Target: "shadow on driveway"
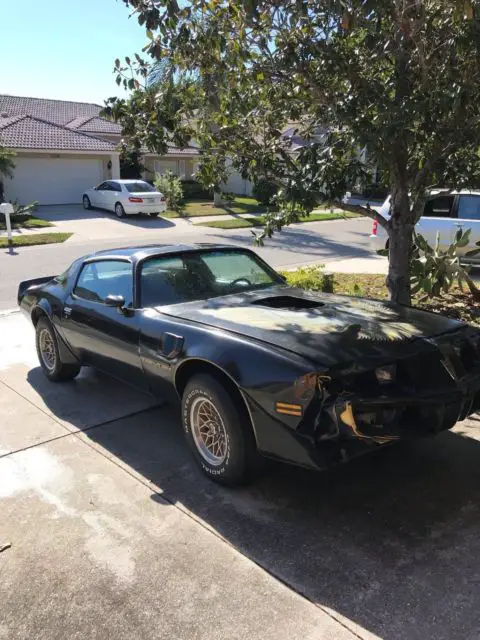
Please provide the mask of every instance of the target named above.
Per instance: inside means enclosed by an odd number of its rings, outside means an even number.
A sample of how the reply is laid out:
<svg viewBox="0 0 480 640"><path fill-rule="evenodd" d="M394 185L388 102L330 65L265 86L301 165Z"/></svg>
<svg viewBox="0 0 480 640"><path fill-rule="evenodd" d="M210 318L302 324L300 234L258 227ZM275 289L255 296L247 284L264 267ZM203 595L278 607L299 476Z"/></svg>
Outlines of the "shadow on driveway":
<svg viewBox="0 0 480 640"><path fill-rule="evenodd" d="M410 640L477 638L480 627L480 508L480 457L479 426L474 420L440 436L384 449L330 472L316 474L304 470L272 463L265 474L249 487L234 490L219 487L199 473L184 443L178 408L164 406L88 430L85 434L161 489L152 499L164 498L193 513L251 559L313 601L334 611L380 637ZM42 394L51 411L64 418L66 395L78 400L74 382L63 386L63 401L54 393ZM42 393L38 375L29 375L30 383ZM126 387L117 382L119 398Z"/></svg>

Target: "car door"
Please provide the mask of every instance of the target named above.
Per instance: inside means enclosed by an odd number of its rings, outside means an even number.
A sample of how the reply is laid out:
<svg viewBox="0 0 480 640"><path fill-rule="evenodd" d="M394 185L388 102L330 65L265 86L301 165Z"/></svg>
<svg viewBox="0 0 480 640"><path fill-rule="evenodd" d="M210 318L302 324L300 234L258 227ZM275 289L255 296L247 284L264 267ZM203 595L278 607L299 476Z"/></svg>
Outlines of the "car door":
<svg viewBox="0 0 480 640"><path fill-rule="evenodd" d="M139 323L138 316L133 308L133 283L132 264L126 260L99 259L87 262L83 265L71 294L65 300L61 322L62 331L68 343L84 362L142 388L148 388L143 372L139 354ZM109 295L122 295L126 301L123 310L105 305L105 298Z"/></svg>
<svg viewBox="0 0 480 640"><path fill-rule="evenodd" d="M105 195L108 188L107 182L103 182L92 190L91 195L91 204L96 207L101 208L105 208L105 201L106 203Z"/></svg>
<svg viewBox="0 0 480 640"><path fill-rule="evenodd" d="M115 211L115 204L121 200L122 187L119 182L113 181L107 181L107 187L104 192L104 201L105 203L104 208L111 211Z"/></svg>
<svg viewBox="0 0 480 640"><path fill-rule="evenodd" d="M458 249L458 254L463 256L469 251L477 247L475 246L477 242L480 242L480 194L460 194L458 200L458 205L452 233L452 241L454 240L456 233L459 229L466 231L470 228L470 241L467 246ZM477 255L476 260L480 259Z"/></svg>
<svg viewBox="0 0 480 640"><path fill-rule="evenodd" d="M416 226L416 232L424 237L431 246L435 246L437 235L438 232L440 236L440 247L447 248L451 241L457 196L453 194L437 194L430 197L427 201L425 205L423 214Z"/></svg>

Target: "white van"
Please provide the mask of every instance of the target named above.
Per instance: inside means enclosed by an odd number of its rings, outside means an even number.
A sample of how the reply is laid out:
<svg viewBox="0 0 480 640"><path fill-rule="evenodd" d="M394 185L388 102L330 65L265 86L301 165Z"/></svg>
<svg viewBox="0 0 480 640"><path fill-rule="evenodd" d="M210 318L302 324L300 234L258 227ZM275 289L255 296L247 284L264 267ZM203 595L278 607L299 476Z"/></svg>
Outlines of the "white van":
<svg viewBox="0 0 480 640"><path fill-rule="evenodd" d="M447 192L440 190L430 191L422 216L416 226L416 231L424 237L434 247L438 231L440 235L440 246L446 248L452 243L459 229L471 229L470 242L467 246L458 250L459 255L464 255L469 251L476 248L476 242L480 242L480 191L471 191ZM385 230L374 221L370 242L374 252L388 248L388 236ZM381 207L380 212L387 220L390 216L390 205L391 197L389 196ZM480 254L468 260L472 262L480 262Z"/></svg>

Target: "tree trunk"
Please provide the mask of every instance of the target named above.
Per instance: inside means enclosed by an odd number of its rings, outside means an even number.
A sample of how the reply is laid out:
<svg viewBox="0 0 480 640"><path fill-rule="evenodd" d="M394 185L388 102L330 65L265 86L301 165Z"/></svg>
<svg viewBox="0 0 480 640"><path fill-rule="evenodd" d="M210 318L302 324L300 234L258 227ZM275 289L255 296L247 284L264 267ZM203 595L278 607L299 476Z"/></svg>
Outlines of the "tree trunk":
<svg viewBox="0 0 480 640"><path fill-rule="evenodd" d="M222 193L219 191L214 191L214 206L220 207L223 206L224 202L223 203Z"/></svg>
<svg viewBox="0 0 480 640"><path fill-rule="evenodd" d="M411 305L411 292L409 272L409 266L414 225L413 214L411 210L408 192L406 188L397 188L393 190L391 216L388 226L389 236L389 268L387 281L391 302L407 305Z"/></svg>

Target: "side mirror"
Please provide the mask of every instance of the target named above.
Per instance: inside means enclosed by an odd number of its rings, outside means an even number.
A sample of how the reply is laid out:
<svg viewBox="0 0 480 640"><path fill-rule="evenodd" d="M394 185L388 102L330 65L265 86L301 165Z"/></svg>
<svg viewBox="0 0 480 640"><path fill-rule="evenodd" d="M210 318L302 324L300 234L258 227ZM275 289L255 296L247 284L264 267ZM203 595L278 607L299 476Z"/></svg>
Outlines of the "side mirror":
<svg viewBox="0 0 480 640"><path fill-rule="evenodd" d="M121 295L114 295L110 294L105 298L104 302L106 306L121 309L125 306L125 298Z"/></svg>

